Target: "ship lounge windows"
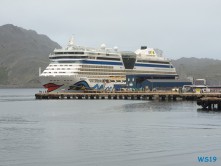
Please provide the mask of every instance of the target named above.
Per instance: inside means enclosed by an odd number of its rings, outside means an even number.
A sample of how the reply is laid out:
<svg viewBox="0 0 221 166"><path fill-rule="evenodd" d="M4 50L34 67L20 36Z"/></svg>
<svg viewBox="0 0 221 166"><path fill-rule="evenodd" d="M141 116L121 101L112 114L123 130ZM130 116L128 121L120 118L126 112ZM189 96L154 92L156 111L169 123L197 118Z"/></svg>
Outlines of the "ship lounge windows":
<svg viewBox="0 0 221 166"><path fill-rule="evenodd" d="M65 54L84 54L84 52L55 52L54 54L56 55Z"/></svg>
<svg viewBox="0 0 221 166"><path fill-rule="evenodd" d="M49 59L88 59L88 56L57 56L55 57L49 57Z"/></svg>
<svg viewBox="0 0 221 166"><path fill-rule="evenodd" d="M167 64L171 64L169 62L161 61L157 61L143 60L137 60L137 62L150 63L154 63Z"/></svg>
<svg viewBox="0 0 221 166"><path fill-rule="evenodd" d="M136 54L133 52L122 52L121 54L123 62L125 69L133 69L135 65L136 59Z"/></svg>
<svg viewBox="0 0 221 166"><path fill-rule="evenodd" d="M111 58L101 57L97 57L97 59L102 60L107 60L120 61L120 58Z"/></svg>

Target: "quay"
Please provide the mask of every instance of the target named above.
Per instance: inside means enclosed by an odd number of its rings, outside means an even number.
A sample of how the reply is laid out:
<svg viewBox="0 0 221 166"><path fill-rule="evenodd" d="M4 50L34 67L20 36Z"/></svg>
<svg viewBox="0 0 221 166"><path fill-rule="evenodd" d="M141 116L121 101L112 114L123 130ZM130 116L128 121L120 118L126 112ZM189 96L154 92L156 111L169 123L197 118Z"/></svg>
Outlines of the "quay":
<svg viewBox="0 0 221 166"><path fill-rule="evenodd" d="M163 100L161 101L168 100L174 100L172 101L180 100L197 101L202 98L207 97L220 98L220 102L221 100L221 93L183 93L168 91L161 91L157 92L149 91L151 92L141 91L118 91L114 92L98 91L84 91L86 92L70 93L66 92L60 93L39 93L35 94L35 98L38 99L73 99L75 100L80 99L78 100L85 99L103 99L124 100L157 100Z"/></svg>

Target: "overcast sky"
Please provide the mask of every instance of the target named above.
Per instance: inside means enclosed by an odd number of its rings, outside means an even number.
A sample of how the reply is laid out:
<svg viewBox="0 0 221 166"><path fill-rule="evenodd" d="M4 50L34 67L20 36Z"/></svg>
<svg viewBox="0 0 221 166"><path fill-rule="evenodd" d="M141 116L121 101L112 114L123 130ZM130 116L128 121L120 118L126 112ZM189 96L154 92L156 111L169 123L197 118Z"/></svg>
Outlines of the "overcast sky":
<svg viewBox="0 0 221 166"><path fill-rule="evenodd" d="M210 58L221 59L221 0L130 0L42 0L0 0L0 26L8 23L28 29L32 29L41 34L45 34L62 46L66 45L69 38L73 34L78 45L97 47L104 43L110 47L118 46L121 51L129 50L134 51L142 45L145 45L163 50L165 56L169 58L176 59L183 57L206 57Z"/></svg>

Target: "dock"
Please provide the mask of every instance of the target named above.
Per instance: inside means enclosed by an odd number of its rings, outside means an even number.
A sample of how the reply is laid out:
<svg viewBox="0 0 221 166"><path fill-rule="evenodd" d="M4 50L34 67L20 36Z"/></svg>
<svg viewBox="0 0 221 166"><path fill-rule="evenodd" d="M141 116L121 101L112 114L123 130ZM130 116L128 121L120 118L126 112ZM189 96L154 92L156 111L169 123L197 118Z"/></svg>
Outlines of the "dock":
<svg viewBox="0 0 221 166"><path fill-rule="evenodd" d="M217 97L201 97L203 98L199 98L197 101L197 105L202 106L203 109L212 110L216 110L214 109L219 110L221 110L221 98Z"/></svg>
<svg viewBox="0 0 221 166"><path fill-rule="evenodd" d="M151 92L139 91L123 91L109 92L95 91L91 92L85 91L87 92L73 93L66 93L68 92L60 93L39 93L35 94L35 98L40 100L41 99L64 99L71 100L69 99L76 100L83 100L81 99L88 100L92 100L96 99L98 100L100 99L119 100L163 100L161 101L168 100L174 100L172 101L180 100L184 100L195 101L205 97L221 98L221 93L183 93L167 91L163 92L155 92L149 91Z"/></svg>

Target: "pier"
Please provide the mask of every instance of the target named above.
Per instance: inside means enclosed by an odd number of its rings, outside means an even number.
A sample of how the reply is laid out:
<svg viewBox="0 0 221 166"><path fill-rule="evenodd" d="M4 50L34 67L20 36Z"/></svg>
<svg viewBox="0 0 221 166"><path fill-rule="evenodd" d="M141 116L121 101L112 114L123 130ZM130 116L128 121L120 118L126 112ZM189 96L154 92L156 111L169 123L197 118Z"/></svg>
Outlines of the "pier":
<svg viewBox="0 0 221 166"><path fill-rule="evenodd" d="M159 92L155 92L135 91L118 91L114 92L92 91L84 91L86 92L76 93L66 93L68 92L60 93L39 93L35 94L35 98L38 99L64 99L71 100L69 99L75 100L79 99L80 100L84 99L85 100L89 100L89 99L93 100L97 99L96 100L100 99L100 100L104 99L115 100L163 100L161 101L168 100L174 100L172 101L180 100L184 100L195 101L200 99L201 98L207 97L220 98L220 102L221 100L221 93L183 93L167 91Z"/></svg>

